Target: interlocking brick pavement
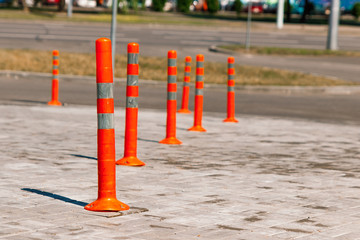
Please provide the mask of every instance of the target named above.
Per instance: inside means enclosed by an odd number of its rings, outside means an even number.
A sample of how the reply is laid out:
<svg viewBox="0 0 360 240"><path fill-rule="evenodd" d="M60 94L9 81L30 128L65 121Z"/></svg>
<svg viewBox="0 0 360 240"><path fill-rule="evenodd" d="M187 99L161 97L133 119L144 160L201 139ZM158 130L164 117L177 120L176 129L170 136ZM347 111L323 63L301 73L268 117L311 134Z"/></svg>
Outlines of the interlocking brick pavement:
<svg viewBox="0 0 360 240"><path fill-rule="evenodd" d="M97 199L96 126L96 107L81 106L50 107L42 105L15 106L2 104L0 108L0 172L1 198L0 238L7 239L136 239L275 239L360 239L360 139L359 126L322 123L300 120L247 116L238 116L239 124L226 124L221 122L225 116L204 114L203 124L208 133L186 132L192 125L192 115L178 115L177 134L183 145L171 146L156 143L165 137L166 112L139 109L138 157L148 165L140 168L117 166L117 198L130 206L131 210L125 212L109 213L90 212L83 209L83 205ZM117 159L123 155L124 109L115 109Z"/></svg>

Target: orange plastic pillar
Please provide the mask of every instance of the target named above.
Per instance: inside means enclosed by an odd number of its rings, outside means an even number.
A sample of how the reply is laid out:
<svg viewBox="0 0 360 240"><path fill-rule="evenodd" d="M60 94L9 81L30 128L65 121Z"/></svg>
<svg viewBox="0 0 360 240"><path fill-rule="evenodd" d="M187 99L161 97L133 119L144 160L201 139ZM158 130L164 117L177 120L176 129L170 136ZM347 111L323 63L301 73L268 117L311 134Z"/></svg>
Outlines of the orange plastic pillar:
<svg viewBox="0 0 360 240"><path fill-rule="evenodd" d="M85 206L85 210L96 211L117 211L128 210L129 206L117 200L116 195L116 179L115 175L116 171L115 166L115 137L113 116L114 114L113 86L113 72L112 67L111 44L110 39L105 38L96 39L96 71L97 93L97 105L98 127L97 138L98 144L98 199L95 201Z"/></svg>
<svg viewBox="0 0 360 240"><path fill-rule="evenodd" d="M53 53L53 67L52 74L53 72L52 87L52 100L47 104L50 105L56 106L60 106L62 105L60 101L59 103L58 97L59 87L59 79L58 74L59 76L59 51L57 50L53 50L52 55Z"/></svg>
<svg viewBox="0 0 360 240"><path fill-rule="evenodd" d="M159 143L166 144L181 144L182 142L177 139L176 136L176 121L177 95L176 97L177 87L176 81L177 75L177 71L176 62L177 54L175 50L172 50L168 51L168 74L167 97L167 119L166 134L166 138L160 141Z"/></svg>
<svg viewBox="0 0 360 240"><path fill-rule="evenodd" d="M188 55L185 59L185 66L184 75L183 88L182 101L182 105L181 109L178 110L179 113L183 113L188 114L192 112L188 109L189 95L190 86L189 85L190 81L191 65L191 57L189 56Z"/></svg>
<svg viewBox="0 0 360 240"><path fill-rule="evenodd" d="M229 57L228 60L228 82L227 87L228 85L227 102L227 118L222 122L238 122L237 118L236 120L235 117L235 91L234 93L235 83L234 77L235 73L234 62L235 62L234 57Z"/></svg>
<svg viewBox="0 0 360 240"><path fill-rule="evenodd" d="M138 83L139 67L138 63L139 53L139 47L138 43L129 43L128 46L127 78L126 99L126 113L125 128L124 157L115 163L119 165L136 166L144 166L145 164L137 158L137 134L138 112Z"/></svg>
<svg viewBox="0 0 360 240"><path fill-rule="evenodd" d="M204 132L207 130L202 127L203 102L203 90L204 82L203 78L204 72L204 56L200 54L196 56L196 75L195 96L194 117L194 126L188 129L188 131L195 131Z"/></svg>

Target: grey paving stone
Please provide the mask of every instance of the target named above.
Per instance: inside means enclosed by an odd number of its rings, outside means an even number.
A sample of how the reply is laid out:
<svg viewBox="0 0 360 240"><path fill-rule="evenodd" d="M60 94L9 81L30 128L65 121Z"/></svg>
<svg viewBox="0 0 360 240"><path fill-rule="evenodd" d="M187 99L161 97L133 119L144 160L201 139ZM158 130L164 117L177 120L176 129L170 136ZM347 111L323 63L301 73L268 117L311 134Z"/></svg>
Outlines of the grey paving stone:
<svg viewBox="0 0 360 240"><path fill-rule="evenodd" d="M360 170L358 163L360 156L360 142L358 126L333 124L287 119L247 116L238 116L239 124L224 124L221 117L204 113L203 125L209 131L205 133L186 132L193 122L192 115L178 115L177 136L184 144L180 146L170 146L156 143L165 137L166 113L155 110L139 110L138 157L146 163L146 167L136 168L116 166L118 199L130 205L132 210L126 214L116 213L89 212L83 209L84 205L97 198L96 127L96 108L87 106L50 107L46 106L10 106L0 105L0 162L2 169L0 176L0 193L2 213L0 217L0 238L5 239L205 239L354 239L360 235L358 228L360 224ZM117 159L123 156L124 126L124 109L116 109L115 116Z"/></svg>

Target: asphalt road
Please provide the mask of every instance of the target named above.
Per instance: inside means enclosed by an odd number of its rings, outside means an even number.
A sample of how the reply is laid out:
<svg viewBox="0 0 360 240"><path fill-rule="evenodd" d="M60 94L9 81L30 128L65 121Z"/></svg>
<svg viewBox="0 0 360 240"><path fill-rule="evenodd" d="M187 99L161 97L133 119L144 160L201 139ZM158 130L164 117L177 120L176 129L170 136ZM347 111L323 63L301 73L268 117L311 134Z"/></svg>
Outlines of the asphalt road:
<svg viewBox="0 0 360 240"><path fill-rule="evenodd" d="M250 114L268 116L303 118L319 121L360 124L360 99L358 93L337 95L319 94L314 92L285 94L281 93L257 92L237 91L236 104L236 114ZM125 53L127 43L133 41L140 42L140 55L165 56L169 49L174 49L178 51L179 58L200 53L205 54L205 61L226 61L227 55L207 51L210 45L235 43L239 40L244 39L244 32L225 28L220 30L205 28L199 29L169 26L133 25L129 26L119 26L117 32L117 52ZM88 52L94 52L94 42L98 37L109 37L109 24L22 22L12 22L0 20L0 48L11 48L48 50L57 49L61 51ZM347 80L358 81L360 58L320 57L289 57L243 55L235 57L238 64L264 66L287 69L340 78ZM18 78L0 77L0 101L14 104L33 103L46 103L50 98L50 91L51 77L26 76ZM325 43L326 36L320 34L283 32L272 32L267 30L263 32L254 32L252 39L253 44L274 45L279 44L285 47L295 47L321 48ZM62 79L60 85L60 100L66 104L95 105L95 80L84 80L76 79ZM139 101L141 108L165 109L166 100L166 84L155 84L142 82L140 88L141 97ZM225 116L226 102L226 87L206 87L204 110L209 113ZM340 38L340 45L347 49L360 50L360 43L355 35L350 34ZM115 98L117 106L124 106L124 83L116 83L116 89Z"/></svg>
<svg viewBox="0 0 360 240"><path fill-rule="evenodd" d="M309 91L301 92L285 92L281 93L254 91L236 90L236 113L238 118L244 114L289 118L310 119L315 121L336 123L343 124L360 124L360 102L359 93L326 94L322 93ZM51 99L51 76L30 75L22 77L20 76L0 76L0 102L4 104L45 104ZM88 105L96 105L96 89L95 78L77 78L66 78L60 80L60 101L65 104ZM139 107L141 108L166 110L166 82L140 81L139 94ZM204 115L208 114L226 117L226 86L212 86L205 86L204 93ZM125 99L125 81L116 81L114 93L115 106L124 107ZM189 104L190 109L193 109L193 87L192 87ZM180 107L181 92L181 84L179 84L178 103L178 107Z"/></svg>
<svg viewBox="0 0 360 240"><path fill-rule="evenodd" d="M206 61L226 61L227 54L209 52L208 48L213 45L225 44L244 43L245 39L245 29L230 29L226 28L216 29L209 27L196 28L192 27L153 25L119 25L117 29L117 53L125 53L127 43L134 41L140 43L140 54L151 56L166 56L167 51L171 49L177 50L179 58L183 58L188 55L194 56L199 53L204 54ZM33 22L0 20L0 48L12 48L50 50L57 49L61 51L86 52L94 52L94 41L100 37L110 37L110 25L103 23L61 23ZM360 81L358 77L359 73L360 58L330 57L298 57L240 55L235 58L238 64L261 66L286 69L326 76L353 81ZM257 30L252 33L251 38L252 45L265 46L275 46L305 48L323 49L326 43L326 32L315 33L306 31L277 31L273 29L266 29L261 31ZM360 50L360 31L354 28L353 34L349 33L339 36L339 44L341 49L350 50Z"/></svg>

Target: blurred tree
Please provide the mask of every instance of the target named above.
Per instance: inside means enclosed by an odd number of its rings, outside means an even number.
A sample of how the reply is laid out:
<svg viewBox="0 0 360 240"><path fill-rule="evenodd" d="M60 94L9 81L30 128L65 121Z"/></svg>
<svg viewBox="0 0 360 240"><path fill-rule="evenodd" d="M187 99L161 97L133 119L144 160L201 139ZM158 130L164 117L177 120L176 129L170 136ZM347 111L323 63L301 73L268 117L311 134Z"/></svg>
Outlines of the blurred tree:
<svg viewBox="0 0 360 240"><path fill-rule="evenodd" d="M214 14L218 11L219 7L219 3L218 0L206 0L208 11L210 14Z"/></svg>
<svg viewBox="0 0 360 240"><path fill-rule="evenodd" d="M65 6L65 0L60 0L58 4L58 11L60 12L64 10Z"/></svg>
<svg viewBox="0 0 360 240"><path fill-rule="evenodd" d="M141 0L141 10L146 10L145 0Z"/></svg>
<svg viewBox="0 0 360 240"><path fill-rule="evenodd" d="M242 2L239 0L235 0L234 4L234 8L237 14L237 16L239 16L242 10L243 6Z"/></svg>
<svg viewBox="0 0 360 240"><path fill-rule="evenodd" d="M40 0L34 0L33 7L35 8L40 4L38 3L42 4L42 1Z"/></svg>
<svg viewBox="0 0 360 240"><path fill-rule="evenodd" d="M128 13L128 6L129 8L127 0L117 0L118 7L118 11L121 13L126 14Z"/></svg>
<svg viewBox="0 0 360 240"><path fill-rule="evenodd" d="M292 5L290 4L290 0L286 0L285 3L284 9L286 16L286 22L290 22L291 21L291 17Z"/></svg>
<svg viewBox="0 0 360 240"><path fill-rule="evenodd" d="M138 0L131 0L130 4L131 2L131 7L136 13L138 10Z"/></svg>
<svg viewBox="0 0 360 240"><path fill-rule="evenodd" d="M308 16L312 10L313 12L314 8L314 4L308 0L305 0L304 10L301 17L300 22L305 23L306 21L307 14Z"/></svg>
<svg viewBox="0 0 360 240"><path fill-rule="evenodd" d="M21 2L23 9L24 12L29 12L29 9L27 5L25 0L21 0Z"/></svg>
<svg viewBox="0 0 360 240"><path fill-rule="evenodd" d="M187 13L190 11L190 7L192 0L177 0L177 7L178 11L182 12Z"/></svg>
<svg viewBox="0 0 360 240"><path fill-rule="evenodd" d="M356 21L358 21L360 16L360 2L358 2L354 4L352 10L351 9L351 14L355 17Z"/></svg>
<svg viewBox="0 0 360 240"><path fill-rule="evenodd" d="M163 11L164 5L165 7L166 0L153 0L152 3L152 8L154 11L158 11L159 12Z"/></svg>

